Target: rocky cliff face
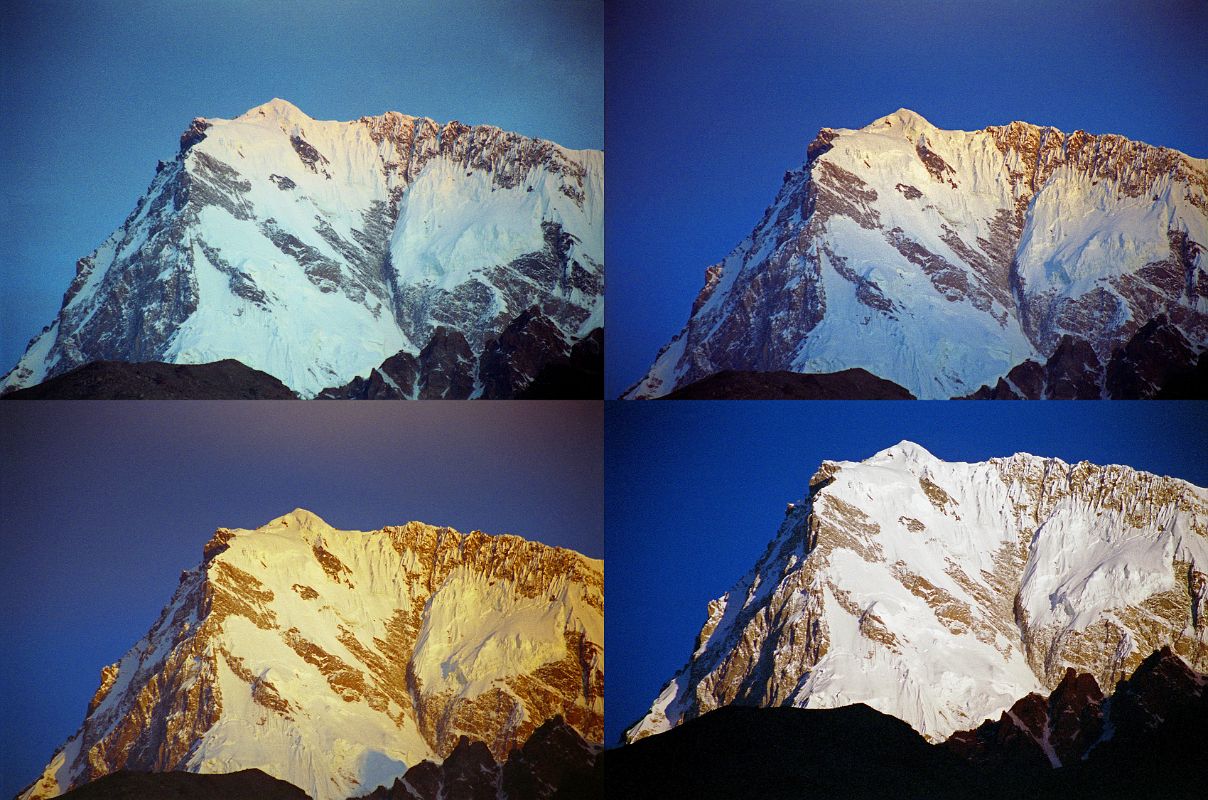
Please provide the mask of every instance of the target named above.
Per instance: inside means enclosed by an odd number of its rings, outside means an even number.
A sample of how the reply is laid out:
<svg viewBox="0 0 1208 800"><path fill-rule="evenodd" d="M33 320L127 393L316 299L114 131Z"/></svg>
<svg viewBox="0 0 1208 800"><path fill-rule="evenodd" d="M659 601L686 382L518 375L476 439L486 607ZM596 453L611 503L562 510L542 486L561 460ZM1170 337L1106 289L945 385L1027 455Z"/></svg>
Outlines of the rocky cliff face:
<svg viewBox="0 0 1208 800"><path fill-rule="evenodd" d="M1208 738L1208 677L1193 670L1167 646L1147 657L1130 677L1118 683L1114 693L1107 699L1092 676L1068 669L1064 678L1048 698L1033 693L1021 699L996 721L988 720L975 730L958 732L944 743L945 748L976 764L1017 769L1074 767L1089 759L1112 761L1118 752L1126 757L1119 761L1140 756L1140 750L1161 744L1160 737L1184 736L1192 748Z"/></svg>
<svg viewBox="0 0 1208 800"><path fill-rule="evenodd" d="M57 319L30 343L27 353L0 384L0 390L25 387L94 360L202 363L231 358L274 376L306 398L364 375L398 353L417 357L444 328L464 336L469 363L458 366L458 380L476 386L478 355L522 313L534 307L570 346L603 324L603 160L600 151L576 151L488 126L446 125L393 112L350 122L316 121L285 101L275 99L232 120L198 118L181 137L181 153L170 163L161 162L150 187L123 225L93 253L80 260Z"/></svg>
<svg viewBox="0 0 1208 800"><path fill-rule="evenodd" d="M991 388L985 385L965 399L1208 399L1208 381L1205 377L1205 351L1198 351L1163 314L1144 324L1123 346L1114 349L1110 360L1104 365L1089 343L1068 335L1063 336L1044 365L1029 359L1013 368Z"/></svg>
<svg viewBox="0 0 1208 800"><path fill-rule="evenodd" d="M995 383L1025 360L1044 365L1067 336L1084 347L1094 362L1092 385L1102 394L1110 359L1146 324L1162 314L1197 355L1208 347L1208 274L1203 252L1208 239L1208 161L1113 135L1072 134L1019 122L972 132L941 130L904 108L859 130L823 129L808 147L805 165L785 174L784 185L758 225L722 262L709 267L686 327L661 351L647 374L626 394L631 398L657 397L723 369L823 373L858 367L901 385L922 399L962 396Z"/></svg>
<svg viewBox="0 0 1208 800"><path fill-rule="evenodd" d="M228 772L254 767L300 787L317 800L348 797L387 784L422 760L442 761L466 735L499 761L547 721L558 714L589 742L603 739L603 562L513 536L491 536L414 523L367 533L335 530L309 512L298 510L254 531L220 529L205 546L203 564L182 574L179 588L155 625L121 660L105 668L85 721L21 798L50 797L116 770Z"/></svg>
<svg viewBox="0 0 1208 800"><path fill-rule="evenodd" d="M1208 490L1121 466L1099 466L1020 454L976 464L946 463L905 441L862 462L823 462L802 502L789 505L784 522L762 558L729 592L711 602L693 654L625 737L632 742L726 705L826 708L862 702L904 720L929 739L938 740L999 714L1025 695L1057 688L1070 667L1107 687L1135 671L1145 656L1166 645L1198 670L1208 663L1205 595L1208 584Z"/></svg>
<svg viewBox="0 0 1208 800"><path fill-rule="evenodd" d="M602 775L594 769L599 748L584 741L576 731L559 718L554 718L541 725L523 745L514 749L503 763L498 763L484 745L462 737L442 764L424 761L412 767L389 788L380 787L362 800L438 800L443 797L461 800L552 800L558 798L585 800L603 797Z"/></svg>

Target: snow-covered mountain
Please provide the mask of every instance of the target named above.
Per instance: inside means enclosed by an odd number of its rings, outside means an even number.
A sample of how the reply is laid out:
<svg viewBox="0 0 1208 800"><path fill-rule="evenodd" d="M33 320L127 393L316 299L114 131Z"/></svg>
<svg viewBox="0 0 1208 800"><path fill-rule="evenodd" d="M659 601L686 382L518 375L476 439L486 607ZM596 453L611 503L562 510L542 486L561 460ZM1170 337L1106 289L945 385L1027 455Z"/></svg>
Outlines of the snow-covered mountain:
<svg viewBox="0 0 1208 800"><path fill-rule="evenodd" d="M603 323L603 153L574 150L484 125L443 124L394 112L347 122L314 120L286 101L275 99L232 120L197 118L181 137L181 151L172 162L160 162L154 180L127 220L94 252L80 260L57 319L30 343L26 354L0 384L0 391L28 386L94 360L206 363L231 358L278 378L305 398L368 374L393 355L419 355L437 335L461 337L464 358L432 368L458 372L472 393L481 387L476 360L511 323L530 310L555 332L565 352ZM400 388L402 396L419 395L417 386Z"/></svg>
<svg viewBox="0 0 1208 800"><path fill-rule="evenodd" d="M939 130L913 111L902 109L858 130L824 128L808 147L805 165L785 174L784 183L756 228L724 260L709 267L686 326L662 349L647 374L625 394L630 398L656 397L722 370L826 373L858 367L903 386L922 399L962 396L990 386L1026 361L1044 365L1064 340L1087 347L1078 357L1093 374L1101 392L1110 360L1148 322L1164 315L1194 356L1208 347L1208 161L1110 134L1069 133L1019 122L972 132Z"/></svg>
<svg viewBox="0 0 1208 800"><path fill-rule="evenodd" d="M1168 646L1196 670L1208 663L1208 489L1120 466L1099 466L1020 454L976 464L943 462L915 444L903 442L860 463L823 461L803 501L788 506L783 524L756 565L725 594L711 602L694 652L625 737L632 742L727 704L827 708L862 703L903 720L933 741L974 727L1030 693L1049 694L1070 667L1110 688L1161 646Z"/></svg>
<svg viewBox="0 0 1208 800"><path fill-rule="evenodd" d="M225 773L254 767L301 788L317 800L344 798L388 784L422 761L443 761L463 735L486 746L498 762L548 720L559 715L590 743L603 740L603 563L571 551L504 535L468 534L414 522L373 532L336 531L312 513L299 509L256 530L219 529L205 546L201 566L182 573L178 589L150 631L117 662L101 670L101 680L81 729L60 749L21 800L53 796L118 769Z"/></svg>

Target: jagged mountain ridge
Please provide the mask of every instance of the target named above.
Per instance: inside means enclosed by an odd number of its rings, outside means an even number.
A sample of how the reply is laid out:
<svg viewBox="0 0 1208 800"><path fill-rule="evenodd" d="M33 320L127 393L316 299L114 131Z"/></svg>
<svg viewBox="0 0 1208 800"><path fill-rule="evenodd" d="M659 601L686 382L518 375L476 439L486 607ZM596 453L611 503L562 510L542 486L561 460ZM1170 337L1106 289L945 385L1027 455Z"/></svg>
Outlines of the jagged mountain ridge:
<svg viewBox="0 0 1208 800"><path fill-rule="evenodd" d="M824 128L808 147L805 165L787 173L776 198L754 230L722 261L709 267L686 326L660 351L649 371L625 395L630 398L657 397L723 369L823 373L858 367L903 386L922 400L963 396L995 383L1025 360L1044 364L1066 335L1084 343L1096 354L1098 386L1112 355L1148 322L1163 314L1197 353L1208 349L1208 274L1203 252L1208 240L1208 161L1110 134L1070 133L1020 122L972 132L939 130L913 111L902 109L858 130Z"/></svg>
<svg viewBox="0 0 1208 800"><path fill-rule="evenodd" d="M523 745L513 750L504 762L498 763L484 744L462 737L442 764L425 761L412 767L389 787L380 787L360 800L439 800L444 797L462 800L554 800L558 798L585 800L603 796L602 775L594 769L600 747L586 742L560 718L553 718L537 729Z"/></svg>
<svg viewBox="0 0 1208 800"><path fill-rule="evenodd" d="M667 732L603 753L611 790L627 798L689 799L755 797L794 800L805 797L879 798L898 797L920 800L1036 797L1074 800L1147 796L1190 800L1200 797L1208 777L1208 761L1202 757L1208 741L1208 676L1192 671L1182 659L1166 649L1152 654L1106 699L1091 676L1069 673L1049 697L1029 694L996 721L959 733L943 743L930 743L901 721L862 704L829 709L722 707Z"/></svg>
<svg viewBox="0 0 1208 800"><path fill-rule="evenodd" d="M275 99L232 120L197 118L181 137L181 151L172 162L161 162L152 183L127 220L95 252L80 260L57 319L32 341L25 355L0 384L0 391L24 387L94 360L204 363L231 358L276 377L305 398L365 375L396 353L418 355L440 329L463 336L472 363L515 318L533 308L557 331L567 350L603 322L603 153L576 151L486 125L443 124L394 112L348 122L316 121L286 101ZM476 363L459 366L472 386L478 382Z"/></svg>
<svg viewBox="0 0 1208 800"><path fill-rule="evenodd" d="M1192 749L1208 744L1208 676L1194 671L1167 646L1147 657L1129 677L1119 682L1111 695L1106 697L1093 676L1068 669L1062 680L1047 698L1034 693L1020 699L996 721L988 720L976 729L956 733L942 745L970 762L1021 769L1058 768L1078 765L1093 756L1103 761L1125 762L1138 757L1137 746L1146 746L1146 738L1168 726L1167 734L1183 735Z"/></svg>
<svg viewBox="0 0 1208 800"><path fill-rule="evenodd" d="M560 715L589 742L603 739L603 564L574 552L512 537L460 532L413 522L368 533L334 530L315 515L299 509L256 530L219 529L205 546L201 566L184 572L173 598L149 632L121 660L102 669L101 682L81 729L58 751L22 800L51 796L119 769L226 773L253 767L300 787L317 800L358 795L393 780L419 761L444 759L463 735L482 743L500 760L548 719Z"/></svg>
<svg viewBox="0 0 1208 800"><path fill-rule="evenodd" d="M784 522L759 561L729 592L711 602L693 654L625 737L632 742L724 705L833 707L862 702L905 721L931 740L940 739L1008 709L1020 697L1057 686L1068 666L1108 687L1136 668L1144 656L1167 644L1194 667L1208 662L1205 645L1208 578L1208 489L1119 466L1099 466L1020 454L976 464L948 463L905 441L862 462L823 462L802 502L788 505Z"/></svg>

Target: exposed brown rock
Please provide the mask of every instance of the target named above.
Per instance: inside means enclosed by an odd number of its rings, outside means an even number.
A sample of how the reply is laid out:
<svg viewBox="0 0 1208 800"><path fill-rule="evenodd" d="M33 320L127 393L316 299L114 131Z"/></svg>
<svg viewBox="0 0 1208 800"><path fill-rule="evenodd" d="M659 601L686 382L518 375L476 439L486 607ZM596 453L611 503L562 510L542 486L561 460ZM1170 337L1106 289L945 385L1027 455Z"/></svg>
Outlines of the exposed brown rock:
<svg viewBox="0 0 1208 800"><path fill-rule="evenodd" d="M879 212L871 205L877 198L877 192L857 175L829 161L821 161L816 165L814 180L811 184L812 213L814 224L820 226L833 216L842 216L853 220L863 228L873 230L879 228L881 224Z"/></svg>
<svg viewBox="0 0 1208 800"><path fill-rule="evenodd" d="M203 546L203 564L208 564L216 556L228 549L230 540L236 535L232 530L224 528L218 528L209 541Z"/></svg>
<svg viewBox="0 0 1208 800"><path fill-rule="evenodd" d="M213 125L206 120L200 117L194 119L187 130L181 134L180 141L180 153L186 153L195 144L205 138L205 131Z"/></svg>
<svg viewBox="0 0 1208 800"><path fill-rule="evenodd" d="M924 141L920 140L916 145L916 153L934 180L943 183L947 183L953 188L957 188L957 184L951 179L955 172L938 154L930 150Z"/></svg>
<svg viewBox="0 0 1208 800"><path fill-rule="evenodd" d="M344 583L351 588L355 588L348 577L352 572L338 558L323 547L319 542L312 544L312 551L316 560L330 579L338 583Z"/></svg>
<svg viewBox="0 0 1208 800"><path fill-rule="evenodd" d="M858 302L876 311L882 312L891 317L897 308L895 304L883 294L880 288L873 280L858 274L847 266L845 258L834 253L827 245L823 244L822 249L829 263L839 275L856 286L856 298Z"/></svg>
<svg viewBox="0 0 1208 800"><path fill-rule="evenodd" d="M984 310L990 308L990 297L970 285L967 271L950 262L942 256L928 250L923 246L909 237L899 226L884 233L887 242L897 250L906 259L919 266L928 277L938 292L949 302L958 302L970 297L971 293L977 293L977 304Z"/></svg>
<svg viewBox="0 0 1208 800"><path fill-rule="evenodd" d="M120 664L120 662L103 667L101 671L100 683L89 704L88 709L88 714L92 714L103 701L109 692L117 678Z"/></svg>

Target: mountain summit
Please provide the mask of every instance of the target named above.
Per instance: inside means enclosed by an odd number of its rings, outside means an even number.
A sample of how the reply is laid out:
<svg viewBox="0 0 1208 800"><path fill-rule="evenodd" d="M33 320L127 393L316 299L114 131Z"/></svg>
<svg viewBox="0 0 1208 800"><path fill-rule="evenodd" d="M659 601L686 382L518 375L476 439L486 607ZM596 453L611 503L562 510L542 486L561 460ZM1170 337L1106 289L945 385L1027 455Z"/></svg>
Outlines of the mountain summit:
<svg viewBox="0 0 1208 800"><path fill-rule="evenodd" d="M804 165L785 173L783 185L755 229L723 261L708 267L685 327L659 353L647 373L625 395L630 398L660 397L722 371L825 373L859 367L926 400L982 393L1034 397L1153 396L1172 378L1167 371L1191 369L1208 344L1208 161L1111 134L1068 133L1019 121L972 132L941 130L913 111L901 109L858 130L823 128L808 146Z"/></svg>
<svg viewBox="0 0 1208 800"><path fill-rule="evenodd" d="M603 564L574 552L506 535L468 534L415 522L371 532L335 530L312 512L298 509L255 530L220 528L204 546L200 566L182 573L177 591L147 634L118 661L100 670L100 683L81 728L63 745L21 799L46 798L119 770L227 773L254 768L299 787L317 800L344 799L389 784L423 761L442 762L466 736L498 762L527 741L546 721L558 716L589 742L601 742L603 718Z"/></svg>
<svg viewBox="0 0 1208 800"><path fill-rule="evenodd" d="M859 463L823 461L802 500L792 505L761 559L727 593L710 602L693 653L625 737L631 742L662 732L724 706L830 708L862 703L903 720L933 742L974 727L1031 693L1048 694L1072 668L1108 688L1136 670L1144 658L1165 645L1200 671L1207 664L1208 490L1122 466L1099 466L1020 454L979 463L949 463L906 441Z"/></svg>
<svg viewBox="0 0 1208 800"><path fill-rule="evenodd" d="M0 382L0 391L28 386L96 360L203 364L230 358L275 377L304 398L368 375L395 356L416 361L415 373L392 387L398 397L510 396L523 390L546 365L570 359L573 347L603 326L603 153L577 151L489 126L434 121L393 112L346 122L314 120L285 100L274 99L231 120L198 118L184 131L175 160L160 163L149 188L125 222L97 250L80 260L56 320L34 339L20 361Z"/></svg>

